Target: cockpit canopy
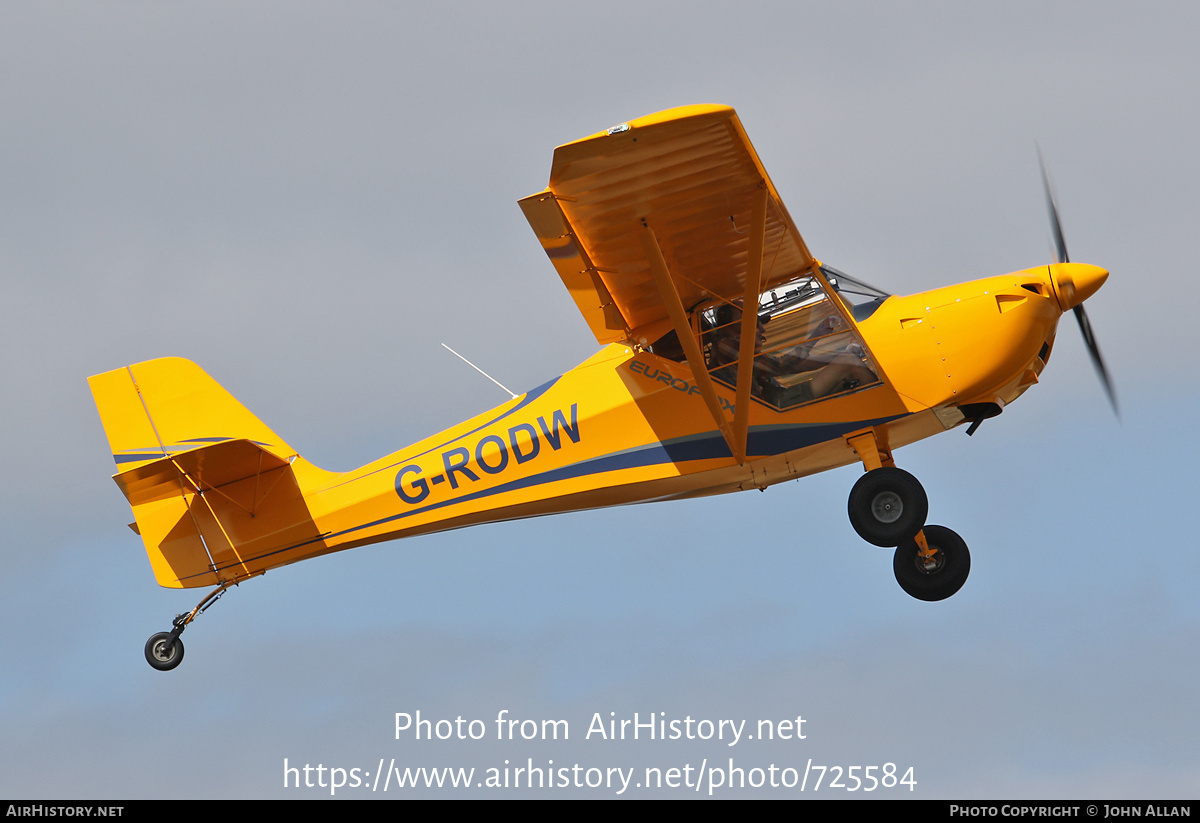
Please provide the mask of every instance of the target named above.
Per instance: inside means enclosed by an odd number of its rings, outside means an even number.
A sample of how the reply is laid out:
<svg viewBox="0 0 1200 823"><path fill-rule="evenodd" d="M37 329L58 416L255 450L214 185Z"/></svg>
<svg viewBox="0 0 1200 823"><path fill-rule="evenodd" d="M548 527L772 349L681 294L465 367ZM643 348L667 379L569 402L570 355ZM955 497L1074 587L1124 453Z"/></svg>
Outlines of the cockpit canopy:
<svg viewBox="0 0 1200 823"><path fill-rule="evenodd" d="M820 278L807 274L763 292L758 300L751 396L779 411L880 383L878 374L856 330L849 324L829 296ZM738 303L717 300L697 312L694 325L698 327L700 344L711 378L736 389L741 332L742 309ZM870 316L889 295L828 266L821 266L822 275L856 322ZM650 346L655 354L681 361L685 359L674 331Z"/></svg>

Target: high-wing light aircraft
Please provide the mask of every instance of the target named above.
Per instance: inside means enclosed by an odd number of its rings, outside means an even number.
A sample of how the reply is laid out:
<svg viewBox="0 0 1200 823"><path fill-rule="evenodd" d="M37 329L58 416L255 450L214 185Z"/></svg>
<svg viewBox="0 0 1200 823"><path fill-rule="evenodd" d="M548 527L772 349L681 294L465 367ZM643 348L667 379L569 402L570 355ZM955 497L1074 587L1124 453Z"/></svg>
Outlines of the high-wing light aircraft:
<svg viewBox="0 0 1200 823"><path fill-rule="evenodd" d="M180 633L229 587L285 564L366 544L471 525L583 509L756 489L860 461L866 471L849 493L851 526L869 543L895 548L893 566L899 585L913 597L933 602L954 595L969 574L970 556L964 540L947 528L925 524L928 502L919 481L893 464L893 449L965 424L968 435L1037 382L1050 356L1060 315L1073 309L1113 405L1115 399L1082 305L1108 277L1101 268L1069 262L1048 184L1046 188L1057 247L1057 263L908 296L887 295L813 258L731 108L707 105L677 108L624 123L555 149L548 188L519 202L526 218L602 349L576 368L485 413L351 472L329 472L310 463L192 362L174 357L152 360L94 376L89 381L119 471L113 477L129 502L157 579L163 587L216 587L195 608L146 642L146 658L157 670L173 669L184 657Z"/></svg>

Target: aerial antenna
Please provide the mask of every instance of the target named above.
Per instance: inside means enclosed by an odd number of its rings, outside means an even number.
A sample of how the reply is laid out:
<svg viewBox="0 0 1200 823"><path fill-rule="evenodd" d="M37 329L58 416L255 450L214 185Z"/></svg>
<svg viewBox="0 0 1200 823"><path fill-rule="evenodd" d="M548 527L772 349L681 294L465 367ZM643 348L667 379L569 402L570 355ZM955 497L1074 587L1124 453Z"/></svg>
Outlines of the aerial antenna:
<svg viewBox="0 0 1200 823"><path fill-rule="evenodd" d="M442 346L481 374L493 383L502 389L511 396L511 398L515 399L519 396L514 393L485 372L473 363L450 347L444 343L441 343Z"/></svg>

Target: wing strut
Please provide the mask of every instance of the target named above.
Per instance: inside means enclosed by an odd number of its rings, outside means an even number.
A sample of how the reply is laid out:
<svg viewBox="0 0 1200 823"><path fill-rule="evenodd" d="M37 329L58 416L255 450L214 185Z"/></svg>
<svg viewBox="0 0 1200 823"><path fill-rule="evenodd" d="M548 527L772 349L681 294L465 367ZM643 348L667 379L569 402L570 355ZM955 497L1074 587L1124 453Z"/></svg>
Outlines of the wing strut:
<svg viewBox="0 0 1200 823"><path fill-rule="evenodd" d="M740 466L744 462L748 433L748 419L752 382L753 360L756 353L757 321L765 239L766 214L768 191L763 181L755 193L751 208L751 217L747 266L745 280L739 347L735 411L732 431L734 440L739 448L733 450Z"/></svg>
<svg viewBox="0 0 1200 823"><path fill-rule="evenodd" d="M656 288L670 318L693 374L697 387L732 454L739 465L745 461L745 438L739 443L721 408L720 402L695 335L692 330L653 229L648 226L643 219L643 229L640 238Z"/></svg>

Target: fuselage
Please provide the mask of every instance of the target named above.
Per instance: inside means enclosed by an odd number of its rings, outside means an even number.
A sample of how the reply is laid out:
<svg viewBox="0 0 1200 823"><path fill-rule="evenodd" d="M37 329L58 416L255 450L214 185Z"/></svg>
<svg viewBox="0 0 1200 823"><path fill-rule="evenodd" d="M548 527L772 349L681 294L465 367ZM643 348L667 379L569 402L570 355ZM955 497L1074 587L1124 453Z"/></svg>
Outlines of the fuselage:
<svg viewBox="0 0 1200 823"><path fill-rule="evenodd" d="M892 449L960 425L975 404L1007 405L1036 382L1048 358L1062 311L1049 268L1045 266L884 301L856 326L882 379L875 385L782 411L751 398L746 462L737 464L707 409L688 365L628 345L612 344L567 373L507 403L377 461L345 474L327 473L306 464L294 466L320 540L278 557L281 562L384 540L488 522L583 509L764 487L858 461L844 437L869 429ZM736 391L718 384L721 406L733 417Z"/></svg>

